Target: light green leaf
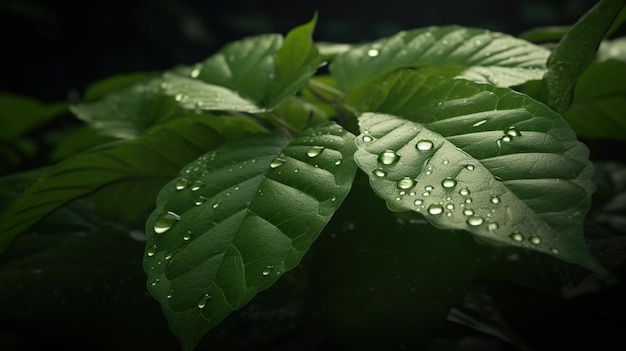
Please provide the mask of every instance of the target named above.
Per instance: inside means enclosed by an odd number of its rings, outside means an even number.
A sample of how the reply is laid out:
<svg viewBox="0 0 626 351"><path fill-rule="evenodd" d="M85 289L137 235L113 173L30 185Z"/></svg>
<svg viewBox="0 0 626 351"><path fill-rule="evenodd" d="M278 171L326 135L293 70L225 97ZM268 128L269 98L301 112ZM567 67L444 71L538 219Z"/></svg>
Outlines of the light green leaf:
<svg viewBox="0 0 626 351"><path fill-rule="evenodd" d="M548 93L549 105L559 112L564 112L569 106L572 100L572 93L579 76L595 57L598 48L614 20L624 5L624 0L602 0L590 10L573 25L563 37L548 60L548 71L545 77L545 81Z"/></svg>
<svg viewBox="0 0 626 351"><path fill-rule="evenodd" d="M113 187L119 191L119 186L125 186L127 191L141 189L141 198L134 200L145 204L145 195L153 189L158 189L177 174L181 167L201 154L218 146L226 140L233 140L240 136L259 131L259 127L247 119L222 118L215 116L211 119L205 118L191 118L174 120L164 125L156 127L137 139L126 142L114 142L67 160L45 171L35 183L18 199L0 214L0 249L4 248L14 237L56 209L77 198L100 192L106 193ZM120 207L138 205L131 199L119 199L111 198L108 203Z"/></svg>
<svg viewBox="0 0 626 351"><path fill-rule="evenodd" d="M591 139L601 138L605 139L626 140L626 120L624 113L626 109L626 63L615 61L607 61L592 64L583 72L574 89L574 99L571 106L564 114L565 118L578 135Z"/></svg>
<svg viewBox="0 0 626 351"><path fill-rule="evenodd" d="M582 229L582 222L589 207L594 186L591 180L593 169L586 146L576 140L576 136L563 119L544 105L509 89L477 84L467 81L433 77L427 78L415 72L403 72L393 76L374 90L364 109L378 113L364 113L359 119L361 134L357 139L358 150L355 157L360 168L369 175L371 185L393 211L415 211L424 215L431 224L442 228L466 230L481 238L504 245L523 247L546 253L600 272L605 271L587 251Z"/></svg>
<svg viewBox="0 0 626 351"><path fill-rule="evenodd" d="M185 350L190 350L208 330L214 327L231 312L247 303L255 294L271 285L285 271L295 267L348 193L356 170L353 158L354 136L333 123L326 123L307 130L295 140L273 135L246 139L228 144L201 157L184 168L180 177L172 181L163 188L157 199L157 208L146 224L148 239L143 267L148 275L148 287L153 296L160 302L173 332L178 336Z"/></svg>
<svg viewBox="0 0 626 351"><path fill-rule="evenodd" d="M338 56L330 65L331 74L341 86L347 89L353 89L366 84L381 76L401 68L424 67L431 69L441 67L451 67L457 77L469 79L481 83L489 83L500 86L514 86L530 80L541 79L545 71L545 65L549 51L528 42L500 33L477 29L454 26L445 26L420 29L399 33L393 36L354 48Z"/></svg>

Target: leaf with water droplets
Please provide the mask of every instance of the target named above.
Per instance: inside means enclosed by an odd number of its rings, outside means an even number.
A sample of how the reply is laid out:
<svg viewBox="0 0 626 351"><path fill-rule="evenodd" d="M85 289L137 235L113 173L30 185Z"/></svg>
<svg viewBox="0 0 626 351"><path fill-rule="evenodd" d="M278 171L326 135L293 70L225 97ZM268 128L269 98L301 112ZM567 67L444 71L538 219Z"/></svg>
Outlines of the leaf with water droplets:
<svg viewBox="0 0 626 351"><path fill-rule="evenodd" d="M358 147L355 157L360 168L369 175L371 185L393 211L417 211L436 227L465 230L489 241L537 250L600 272L605 271L587 250L582 231L582 222L590 204L590 196L594 188L591 178L593 166L588 159L588 149L576 137L563 119L544 105L509 89L445 78L423 76L418 72L403 72L392 76L366 99L364 110L382 113L364 113L358 118L362 134L355 139ZM397 155L397 162L386 164L379 157L385 154ZM411 188L399 187L407 178L415 182ZM431 140L433 148L415 147ZM371 135L374 141L363 142L363 135ZM488 120L476 127L476 120ZM509 141L501 141L503 136L509 137Z"/></svg>
<svg viewBox="0 0 626 351"><path fill-rule="evenodd" d="M439 70L438 72L483 83L490 83L500 86L509 86L518 85L527 81L541 79L545 71L549 51L545 49L520 39L500 33L479 29L453 26L426 28L408 31L351 49L338 56L330 65L331 74L340 85L349 90L357 88L398 69L420 67Z"/></svg>
<svg viewBox="0 0 626 351"><path fill-rule="evenodd" d="M111 143L76 156L48 169L42 173L38 180L0 214L0 249L7 245L11 239L55 210L80 197L91 196L98 205L100 214L108 218L114 218L119 222L143 221L145 217L154 206L154 199L160 188L175 176L180 168L204 152L221 145L224 141L251 134L253 130L260 131L259 127L247 118L214 116L210 119L197 117L175 120L153 128L142 136L129 141ZM181 180L177 180L178 188L182 185Z"/></svg>
<svg viewBox="0 0 626 351"><path fill-rule="evenodd" d="M157 199L157 208L146 223L147 240L144 264L149 282L160 281L154 286L148 284L149 291L162 305L171 328L187 351L191 349L207 331L223 320L229 313L245 304L260 291L270 287L285 271L294 268L348 193L356 170L353 155L355 148L352 134L332 122L324 122L306 130L294 140L275 135L265 135L227 144L202 156L184 168L179 178L173 180L163 188ZM179 190L182 178L190 185ZM191 185L202 183L201 187L194 191Z"/></svg>

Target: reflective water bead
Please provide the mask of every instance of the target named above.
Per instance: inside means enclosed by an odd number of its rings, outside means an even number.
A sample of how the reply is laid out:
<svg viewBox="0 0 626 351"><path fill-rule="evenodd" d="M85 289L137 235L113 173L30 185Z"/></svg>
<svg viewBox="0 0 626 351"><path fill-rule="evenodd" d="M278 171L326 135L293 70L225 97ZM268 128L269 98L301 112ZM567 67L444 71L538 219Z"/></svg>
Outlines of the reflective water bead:
<svg viewBox="0 0 626 351"><path fill-rule="evenodd" d="M274 268L274 266L273 265L269 265L263 270L262 274L263 276L267 276L271 274L271 273Z"/></svg>
<svg viewBox="0 0 626 351"><path fill-rule="evenodd" d="M286 160L282 158L276 157L278 158L273 159L270 164L270 168L274 169L279 167L285 164Z"/></svg>
<svg viewBox="0 0 626 351"><path fill-rule="evenodd" d="M197 305L200 309L204 308L209 300L211 299L211 297L207 292L199 301Z"/></svg>
<svg viewBox="0 0 626 351"><path fill-rule="evenodd" d="M378 160L380 162L385 165L389 165L392 164L398 160L399 156L392 150L386 150L379 155Z"/></svg>
<svg viewBox="0 0 626 351"><path fill-rule="evenodd" d="M511 239L517 242L522 242L524 239L524 235L519 232L515 231L517 232L513 232L510 236Z"/></svg>
<svg viewBox="0 0 626 351"><path fill-rule="evenodd" d="M199 180L195 180L197 181L194 181L191 187L191 191L196 191L200 189L205 184L201 181Z"/></svg>
<svg viewBox="0 0 626 351"><path fill-rule="evenodd" d="M313 146L307 150L306 155L311 158L315 157L321 154L322 152L325 148L321 146Z"/></svg>
<svg viewBox="0 0 626 351"><path fill-rule="evenodd" d="M184 190L188 185L188 180L184 178L182 178L178 180L175 185L175 189L179 191Z"/></svg>
<svg viewBox="0 0 626 351"><path fill-rule="evenodd" d="M438 204L431 204L428 208L428 213L432 215L438 215L444 212L444 208L442 205Z"/></svg>
<svg viewBox="0 0 626 351"><path fill-rule="evenodd" d="M380 53L380 51L376 49L371 49L367 51L367 55L370 57L377 57Z"/></svg>
<svg viewBox="0 0 626 351"><path fill-rule="evenodd" d="M418 141L416 145L416 149L420 151L426 151L431 150L434 146L433 142L430 140L425 139Z"/></svg>
<svg viewBox="0 0 626 351"><path fill-rule="evenodd" d="M369 135L364 135L363 137L362 135L362 140L365 142L369 142L373 141L373 137L372 137Z"/></svg>
<svg viewBox="0 0 626 351"><path fill-rule="evenodd" d="M459 194L465 196L469 195L470 193L469 189L464 187L459 190Z"/></svg>
<svg viewBox="0 0 626 351"><path fill-rule="evenodd" d="M506 135L510 136L511 137L515 137L523 135L521 133L516 127L512 126L513 127L510 127L506 130L504 131Z"/></svg>
<svg viewBox="0 0 626 351"><path fill-rule="evenodd" d="M536 235L533 235L529 237L529 240L532 244L537 245L541 243L542 241L540 237Z"/></svg>
<svg viewBox="0 0 626 351"><path fill-rule="evenodd" d="M423 204L423 200L419 199L418 199L414 201L414 204L417 206L419 206Z"/></svg>
<svg viewBox="0 0 626 351"><path fill-rule="evenodd" d="M490 198L490 202L495 204L500 203L500 199L499 197L494 195Z"/></svg>
<svg viewBox="0 0 626 351"><path fill-rule="evenodd" d="M400 189L408 189L414 186L415 185L415 181L409 177L403 177L399 182L398 180L397 187Z"/></svg>
<svg viewBox="0 0 626 351"><path fill-rule="evenodd" d="M372 172L375 176L379 177L383 177L386 176L387 172L381 169L376 169Z"/></svg>
<svg viewBox="0 0 626 351"><path fill-rule="evenodd" d="M442 182L442 186L445 188L452 188L456 186L457 182L456 180L448 177L449 178L445 178Z"/></svg>
<svg viewBox="0 0 626 351"><path fill-rule="evenodd" d="M466 223L472 226L478 226L482 224L483 224L484 220L482 217L474 215L472 215L468 217Z"/></svg>
<svg viewBox="0 0 626 351"><path fill-rule="evenodd" d="M180 219L180 216L172 211L168 211L160 215L155 222L154 229L155 233L160 234L165 232L172 228Z"/></svg>

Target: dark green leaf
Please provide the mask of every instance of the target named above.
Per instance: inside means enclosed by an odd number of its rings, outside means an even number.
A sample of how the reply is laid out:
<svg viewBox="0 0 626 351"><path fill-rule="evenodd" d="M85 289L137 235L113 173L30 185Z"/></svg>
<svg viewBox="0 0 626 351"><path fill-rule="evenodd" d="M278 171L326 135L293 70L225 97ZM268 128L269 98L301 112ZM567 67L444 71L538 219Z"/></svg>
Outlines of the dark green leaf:
<svg viewBox="0 0 626 351"><path fill-rule="evenodd" d="M384 113L365 113L359 119L361 134L357 139L358 150L355 156L359 165L369 176L372 187L385 200L392 211L419 211L431 224L442 228L466 230L489 241L537 250L600 272L605 271L588 252L583 238L582 221L589 207L594 186L591 180L593 169L586 146L576 140L576 136L563 119L544 105L509 89L477 84L467 81L433 77L427 78L415 72L403 72L393 76L374 90L364 110Z"/></svg>
<svg viewBox="0 0 626 351"><path fill-rule="evenodd" d="M67 104L63 102L48 104L44 104L34 99L18 95L6 93L0 93L0 141L9 141L23 135L33 129L40 126L63 113L67 110Z"/></svg>
<svg viewBox="0 0 626 351"><path fill-rule="evenodd" d="M84 125L64 135L56 144L54 149L51 153L50 158L51 162L58 162L69 157L92 148L115 140L114 138L100 134L88 125Z"/></svg>
<svg viewBox="0 0 626 351"><path fill-rule="evenodd" d="M518 38L526 40L530 42L537 43L555 43L560 41L569 28L565 26L550 26L548 27L544 27L534 28L526 31L518 35Z"/></svg>
<svg viewBox="0 0 626 351"><path fill-rule="evenodd" d="M184 168L180 177L166 185L157 198L157 208L146 224L148 238L144 267L149 277L148 286L153 296L161 303L172 330L179 338L185 350L190 350L208 330L214 327L231 312L247 303L255 294L271 285L283 273L296 265L348 193L356 170L353 158L354 136L333 123L328 122L306 131L295 140L273 135L246 139L228 144L201 157Z"/></svg>
<svg viewBox="0 0 626 351"><path fill-rule="evenodd" d="M608 61L592 64L583 72L574 89L574 99L571 106L563 115L571 126L580 136L592 139L596 138L622 140L626 140L626 119L624 115L626 108L626 63L615 61Z"/></svg>
<svg viewBox="0 0 626 351"><path fill-rule="evenodd" d="M84 94L83 100L88 101L94 100L102 97L108 94L132 85L136 83L150 78L154 73L138 72L133 74L116 75L96 82L88 86Z"/></svg>
<svg viewBox="0 0 626 351"><path fill-rule="evenodd" d="M132 141L112 143L67 160L48 170L14 203L9 206L0 216L0 248L4 248L15 236L53 211L74 199L100 191L106 192L111 185L119 186L124 182L130 191L135 186L147 191L146 186L159 188L177 174L181 167L201 154L218 146L226 140L232 140L241 135L259 131L259 127L246 118L237 119L201 116L204 118L191 118L174 120L167 124L153 128L146 134ZM131 199L124 199L126 203L119 203L120 199L110 199L109 205L118 206L135 206Z"/></svg>
<svg viewBox="0 0 626 351"><path fill-rule="evenodd" d="M359 46L340 55L331 63L330 69L333 76L341 86L347 89L354 89L390 72L402 68L421 67L428 66L430 70L439 67L451 67L457 77L500 86L508 86L517 85L529 80L541 79L545 71L545 64L549 51L525 41L504 34L478 29L448 26L446 27L433 27L398 33L394 36L376 41L370 44Z"/></svg>
<svg viewBox="0 0 626 351"><path fill-rule="evenodd" d="M571 27L561 40L548 60L548 71L545 78L550 105L558 112L565 112L571 103L574 86L580 75L596 56L596 52L616 16L624 5L624 0L602 0L585 14L576 24Z"/></svg>

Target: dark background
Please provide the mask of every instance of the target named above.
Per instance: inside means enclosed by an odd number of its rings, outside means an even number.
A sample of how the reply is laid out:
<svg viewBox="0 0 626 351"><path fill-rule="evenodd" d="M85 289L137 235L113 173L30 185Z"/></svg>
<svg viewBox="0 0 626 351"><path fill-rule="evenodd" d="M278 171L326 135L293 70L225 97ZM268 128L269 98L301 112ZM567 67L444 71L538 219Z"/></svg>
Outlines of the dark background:
<svg viewBox="0 0 626 351"><path fill-rule="evenodd" d="M0 22L3 28L0 32L0 90L29 96L47 102L78 98L88 84L112 75L141 71L165 70L177 64L190 64L208 57L226 43L246 36L272 32L285 34L291 28L309 21L317 10L319 17L314 40L355 43L377 39L401 30L433 25L456 24L490 29L515 35L536 26L573 24L583 13L595 4L594 0L543 1L533 0L514 1L492 0L431 1L407 0L368 1L356 0L338 1L265 1L243 0L213 1L187 0L99 0L87 1L65 0L0 0Z"/></svg>

